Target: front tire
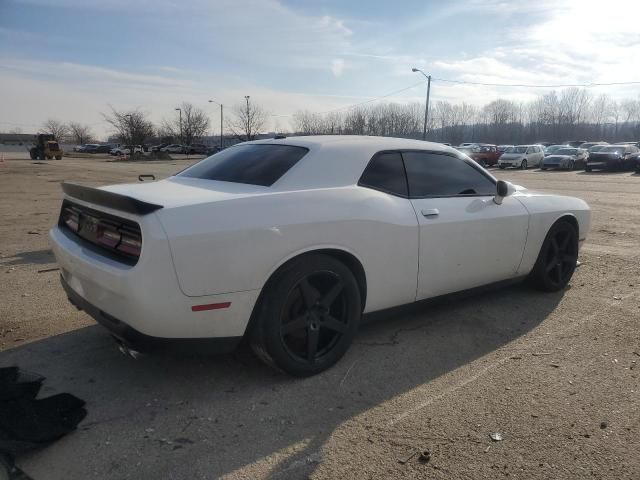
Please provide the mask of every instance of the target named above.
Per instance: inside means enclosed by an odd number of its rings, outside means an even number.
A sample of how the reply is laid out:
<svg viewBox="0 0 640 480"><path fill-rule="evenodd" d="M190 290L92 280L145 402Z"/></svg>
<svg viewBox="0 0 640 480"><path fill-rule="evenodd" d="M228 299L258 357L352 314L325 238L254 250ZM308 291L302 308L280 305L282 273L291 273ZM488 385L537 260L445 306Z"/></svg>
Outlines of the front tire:
<svg viewBox="0 0 640 480"><path fill-rule="evenodd" d="M249 341L256 355L266 363L291 375L304 377L319 373L331 367L342 357L351 344L358 328L362 310L360 290L353 273L341 262L330 256L322 254L308 254L293 260L267 284L249 331Z"/></svg>
<svg viewBox="0 0 640 480"><path fill-rule="evenodd" d="M522 161L520 167L522 170L526 170L527 168L527 160L525 159L523 160Z"/></svg>
<svg viewBox="0 0 640 480"><path fill-rule="evenodd" d="M542 291L551 292L559 291L566 287L574 272L578 256L578 233L573 225L565 220L559 220L550 229L544 241L533 269L529 275L529 282L535 288Z"/></svg>

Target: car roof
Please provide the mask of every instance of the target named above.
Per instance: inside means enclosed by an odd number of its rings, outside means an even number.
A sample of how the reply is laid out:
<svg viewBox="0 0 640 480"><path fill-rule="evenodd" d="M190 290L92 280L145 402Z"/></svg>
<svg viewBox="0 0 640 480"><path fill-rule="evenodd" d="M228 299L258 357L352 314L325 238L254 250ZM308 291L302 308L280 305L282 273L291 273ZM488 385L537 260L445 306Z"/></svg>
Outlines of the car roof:
<svg viewBox="0 0 640 480"><path fill-rule="evenodd" d="M259 144L286 145L306 148L310 151L271 187L277 190L285 190L315 188L325 188L347 186L356 184L369 161L377 152L388 150L420 150L460 155L455 148L438 143L419 140L388 137L345 135L327 135L325 136L296 136L274 139L267 139L245 142L237 145Z"/></svg>

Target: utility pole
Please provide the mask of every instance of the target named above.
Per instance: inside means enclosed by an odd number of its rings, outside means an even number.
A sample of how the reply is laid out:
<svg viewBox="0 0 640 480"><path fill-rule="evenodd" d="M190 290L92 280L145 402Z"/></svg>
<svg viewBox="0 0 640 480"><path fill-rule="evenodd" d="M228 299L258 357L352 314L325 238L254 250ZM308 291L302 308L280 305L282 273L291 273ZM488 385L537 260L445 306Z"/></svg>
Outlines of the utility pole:
<svg viewBox="0 0 640 480"><path fill-rule="evenodd" d="M179 111L179 116L180 134L180 140L181 146L183 143L183 138L182 119L182 113L181 108L175 108L176 111Z"/></svg>
<svg viewBox="0 0 640 480"><path fill-rule="evenodd" d="M210 103L215 103L219 105L220 107L220 150L224 149L223 148L223 104L222 104L211 99L207 101Z"/></svg>
<svg viewBox="0 0 640 480"><path fill-rule="evenodd" d="M430 93L431 75L427 75L421 70L416 68L412 68L412 72L420 72L427 80L427 90L425 108L425 113L423 131L423 141L426 140L426 133L428 121L429 103L430 97Z"/></svg>
<svg viewBox="0 0 640 480"><path fill-rule="evenodd" d="M248 96L245 96L246 104L246 109L247 107L246 114L247 122L246 129L247 137L247 141L251 140L250 129L250 113L249 102L250 96L246 95Z"/></svg>

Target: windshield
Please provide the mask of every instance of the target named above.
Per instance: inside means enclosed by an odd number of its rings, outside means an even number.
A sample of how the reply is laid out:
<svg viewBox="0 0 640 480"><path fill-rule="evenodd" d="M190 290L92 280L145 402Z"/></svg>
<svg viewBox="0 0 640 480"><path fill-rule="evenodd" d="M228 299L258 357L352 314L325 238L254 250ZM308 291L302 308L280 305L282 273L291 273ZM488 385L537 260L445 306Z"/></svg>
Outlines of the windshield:
<svg viewBox="0 0 640 480"><path fill-rule="evenodd" d="M481 150L478 147L474 146L466 146L464 147L459 147L458 150L459 151L464 153L468 155L469 153L478 152Z"/></svg>
<svg viewBox="0 0 640 480"><path fill-rule="evenodd" d="M513 146L515 147L510 147L505 150L505 153L515 153L519 154L526 153L527 147L525 146Z"/></svg>
<svg viewBox="0 0 640 480"><path fill-rule="evenodd" d="M562 149L558 149L555 153L557 155L576 155L578 154L578 150L575 148L560 148Z"/></svg>
<svg viewBox="0 0 640 480"><path fill-rule="evenodd" d="M249 144L231 147L205 159L179 174L178 176L265 186L270 186L283 175L309 151L302 147L286 145L260 144Z"/></svg>
<svg viewBox="0 0 640 480"><path fill-rule="evenodd" d="M545 149L545 153L553 153L561 149L565 148L564 146L560 145L553 145L551 146L550 146Z"/></svg>
<svg viewBox="0 0 640 480"><path fill-rule="evenodd" d="M588 151L593 152L601 151L606 147L603 145L596 145L588 149L590 150Z"/></svg>
<svg viewBox="0 0 640 480"><path fill-rule="evenodd" d="M611 147L606 147L601 150L602 152L611 153L623 154L625 150L625 148L623 147L619 147L609 146Z"/></svg>

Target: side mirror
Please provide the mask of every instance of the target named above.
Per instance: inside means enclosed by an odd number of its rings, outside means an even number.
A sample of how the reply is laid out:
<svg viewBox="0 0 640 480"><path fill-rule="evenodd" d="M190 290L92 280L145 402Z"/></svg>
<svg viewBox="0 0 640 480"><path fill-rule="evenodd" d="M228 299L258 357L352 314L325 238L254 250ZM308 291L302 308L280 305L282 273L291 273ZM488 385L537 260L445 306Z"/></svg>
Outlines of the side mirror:
<svg viewBox="0 0 640 480"><path fill-rule="evenodd" d="M498 205L502 204L504 198L513 195L516 191L515 186L511 183L503 180L499 180L496 185L497 191L495 196L493 200Z"/></svg>

